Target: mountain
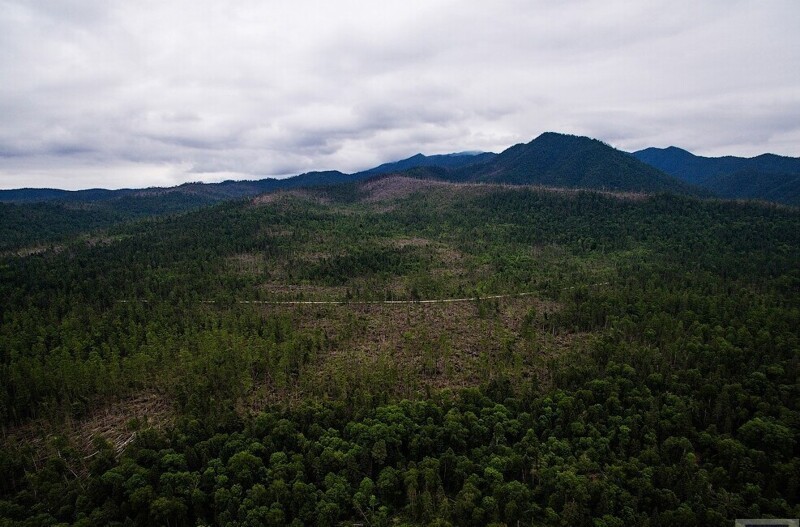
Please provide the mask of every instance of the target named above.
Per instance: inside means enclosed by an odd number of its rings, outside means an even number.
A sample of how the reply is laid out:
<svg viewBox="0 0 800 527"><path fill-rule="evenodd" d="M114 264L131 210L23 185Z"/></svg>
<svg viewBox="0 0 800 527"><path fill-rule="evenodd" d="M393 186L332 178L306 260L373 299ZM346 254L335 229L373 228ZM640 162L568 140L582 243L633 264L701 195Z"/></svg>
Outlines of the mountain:
<svg viewBox="0 0 800 527"><path fill-rule="evenodd" d="M285 179L266 179L255 181L226 181L218 183L186 183L175 187L113 190L97 189L70 191L51 189L0 190L0 252L19 249L33 243L46 244L57 243L80 232L106 228L132 221L171 214L187 212L224 201L246 198L269 192L302 187L324 186L356 181L355 177L336 171L312 172Z"/></svg>
<svg viewBox="0 0 800 527"><path fill-rule="evenodd" d="M729 174L723 174L712 177L705 181L703 186L718 196L729 199L753 199L773 202L796 206L800 206L800 174L766 173L749 169Z"/></svg>
<svg viewBox="0 0 800 527"><path fill-rule="evenodd" d="M709 157L699 156L680 148L672 146L665 148L648 148L632 153L634 157L658 169L688 182L702 185L709 180L717 176L749 171L756 173L777 174L800 174L800 158L785 157L772 154L764 154L751 158L747 158L731 156L717 157Z"/></svg>
<svg viewBox="0 0 800 527"><path fill-rule="evenodd" d="M450 170L484 163L497 155L490 152L463 152L457 153L427 156L420 154L398 161L386 163L370 169L355 173L349 174L334 170L309 172L281 179L267 178L259 180L225 181L217 183L190 182L173 187L154 187L142 189L121 189L117 190L93 189L71 191L56 189L44 189L28 188L8 190L0 190L0 203L82 202L80 203L112 202L123 197L145 197L164 196L172 194L183 194L188 205L193 205L192 198L196 198L199 204L210 202L249 197L268 192L304 187L326 186L359 181L378 175L403 172L420 168L429 168Z"/></svg>
<svg viewBox="0 0 800 527"><path fill-rule="evenodd" d="M548 132L541 135L529 143L512 146L483 165L464 168L458 174L459 179L468 181L538 185L560 187L601 189L623 191L695 193L694 189L678 180L640 161L629 154L615 149L596 139Z"/></svg>
<svg viewBox="0 0 800 527"><path fill-rule="evenodd" d="M772 154L764 154L751 158L728 156L714 158L699 156L685 150L673 146L666 148L649 148L632 153L635 158L686 182L703 187L720 197L743 199L758 199L800 206L800 158L785 157Z"/></svg>
<svg viewBox="0 0 800 527"><path fill-rule="evenodd" d="M118 200L123 197L144 197L163 196L173 194L182 194L188 197L195 196L202 203L247 197L276 190L295 188L305 186L322 186L349 182L357 180L356 176L350 175L337 171L325 171L323 172L310 172L283 179L268 178L254 181L247 180L239 181L229 180L217 183L190 182L173 187L154 187L142 189L121 189L117 190L95 189L72 191L53 189L27 189L0 190L0 202L13 203L29 203L55 201L62 202L97 202Z"/></svg>
<svg viewBox="0 0 800 527"><path fill-rule="evenodd" d="M461 168L467 166L483 164L494 158L497 154L490 152L461 152L448 154L426 156L420 153L406 159L398 161L386 163L365 171L358 173L361 175L377 175L402 172L409 169L423 167L439 167L449 169Z"/></svg>
<svg viewBox="0 0 800 527"><path fill-rule="evenodd" d="M89 202L110 199L137 192L136 190L128 189L113 190L103 189L91 189L72 191L48 188L20 188L22 189L0 190L0 202L15 203L31 203L51 201L57 201L70 202L74 201Z"/></svg>
<svg viewBox="0 0 800 527"><path fill-rule="evenodd" d="M228 180L217 183L190 182L173 187L154 187L143 189L92 189L72 191L46 188L27 188L7 190L0 190L0 203L80 202L94 202L115 200L125 196L137 197L142 196L157 196L176 193L200 197L202 202L242 198L275 191L303 187L324 186L359 181L378 175L403 172L421 167L441 168L449 170L485 163L497 155L490 152L462 152L427 156L420 153L406 159L385 163L373 168L348 175L337 170L309 172L281 179L271 178L238 181Z"/></svg>
<svg viewBox="0 0 800 527"><path fill-rule="evenodd" d="M548 132L528 143L515 145L500 154L488 152L467 152L428 156L417 154L409 158L384 164L358 173L348 174L337 171L311 172L283 179L268 178L254 181L226 181L219 183L188 183L174 187L161 188L109 190L99 189L72 191L39 189L0 190L0 202L18 203L51 202L113 203L124 197L131 203L145 196L154 202L171 195L170 213L180 211L182 205L186 210L212 202L249 197L268 192L303 187L323 186L360 181L379 175L402 173L418 178L431 178L458 181L537 185L556 187L645 192L673 192L683 194L703 194L703 192L647 164L596 139ZM146 207L157 209L153 202Z"/></svg>

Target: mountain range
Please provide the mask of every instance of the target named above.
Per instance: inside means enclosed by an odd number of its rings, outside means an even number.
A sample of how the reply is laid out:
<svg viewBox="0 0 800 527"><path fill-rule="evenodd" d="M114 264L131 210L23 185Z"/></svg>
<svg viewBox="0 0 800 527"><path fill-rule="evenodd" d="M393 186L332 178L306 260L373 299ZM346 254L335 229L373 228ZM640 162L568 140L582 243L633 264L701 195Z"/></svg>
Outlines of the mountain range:
<svg viewBox="0 0 800 527"><path fill-rule="evenodd" d="M648 193L663 192L709 197L762 200L800 206L800 159L766 154L752 158L725 157L713 158L698 156L676 147L644 149L630 154L591 138L547 132L528 143L514 145L499 154L488 152L467 152L428 156L421 154L352 174L337 171L311 172L283 179L268 178L254 181L226 181L219 183L187 183L176 187L114 190L96 189L69 191L53 189L30 189L0 190L0 202L15 203L47 202L70 203L91 203L101 207L123 204L136 210L143 207L133 202L144 199L148 203L143 214L160 199L170 203L163 212L173 212L224 200L242 198L284 189L352 183L385 174L402 174L417 178L438 179L459 182L479 182Z"/></svg>
<svg viewBox="0 0 800 527"><path fill-rule="evenodd" d="M751 158L729 156L719 157L708 157L698 156L682 149L672 146L667 148L649 148L632 153L637 159L686 182L705 188L715 196L732 199L756 199L800 206L800 158L785 157L772 154L764 154Z"/></svg>

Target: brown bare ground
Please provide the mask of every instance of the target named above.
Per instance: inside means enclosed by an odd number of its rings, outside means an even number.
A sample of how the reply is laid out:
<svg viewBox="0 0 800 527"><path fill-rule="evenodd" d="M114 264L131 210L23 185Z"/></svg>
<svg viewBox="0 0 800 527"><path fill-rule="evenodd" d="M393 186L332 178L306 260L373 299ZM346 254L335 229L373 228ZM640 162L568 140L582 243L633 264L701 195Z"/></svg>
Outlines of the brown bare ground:
<svg viewBox="0 0 800 527"><path fill-rule="evenodd" d="M255 197L251 200L251 204L255 206L267 205L284 201L290 198L298 198L321 204L328 204L330 201L310 191L294 189L292 190L282 190L259 195Z"/></svg>
<svg viewBox="0 0 800 527"><path fill-rule="evenodd" d="M371 180L363 184L361 188L367 195L364 201L372 203L381 201L392 200L406 197L416 192L427 189L438 188L445 188L455 184L433 180L424 180L400 176L392 176L390 177L382 178Z"/></svg>

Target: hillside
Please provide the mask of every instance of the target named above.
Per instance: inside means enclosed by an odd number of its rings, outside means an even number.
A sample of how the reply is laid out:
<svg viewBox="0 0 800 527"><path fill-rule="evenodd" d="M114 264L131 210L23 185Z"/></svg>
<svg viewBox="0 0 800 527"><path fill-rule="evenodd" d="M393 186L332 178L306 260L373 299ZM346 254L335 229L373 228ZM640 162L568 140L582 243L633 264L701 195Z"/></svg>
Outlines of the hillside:
<svg viewBox="0 0 800 527"><path fill-rule="evenodd" d="M728 156L715 158L698 156L676 147L661 148L649 148L632 153L636 158L684 181L707 189L718 196L728 198L765 200L792 205L800 205L800 158L783 157L772 154L764 154L751 158Z"/></svg>
<svg viewBox="0 0 800 527"><path fill-rule="evenodd" d="M341 186L285 190L150 220L75 234L60 248L0 258L0 420L4 436L0 452L0 516L7 525L294 524L521 525L728 525L730 517L797 516L800 466L798 366L800 213L792 209L660 194L544 188L382 176Z"/></svg>
<svg viewBox="0 0 800 527"><path fill-rule="evenodd" d="M547 132L541 135L529 143L516 145L502 152L489 162L479 166L465 169L458 174L461 180L502 183L542 185L556 187L601 189L621 191L694 193L691 187L639 161L628 154L617 150L595 139Z"/></svg>
<svg viewBox="0 0 800 527"><path fill-rule="evenodd" d="M46 189L0 190L0 252L18 250L38 250L45 245L62 243L75 234L155 217L183 213L224 201L248 198L264 193L296 188L344 184L355 181L356 177L335 171L305 173L288 179L267 179L255 181L227 181L219 183L187 183L175 187L113 190L94 189L79 191L69 191Z"/></svg>
<svg viewBox="0 0 800 527"><path fill-rule="evenodd" d="M650 148L630 154L617 150L596 139L547 132L528 143L515 145L499 154L470 152L428 156L421 154L352 174L336 171L312 172L282 179L269 178L251 181L226 181L219 183L190 183L168 188L66 191L54 189L30 189L0 190L0 202L13 203L51 202L65 204L75 203L88 204L86 210L98 209L123 221L137 216L127 210L150 210L153 214L178 212L225 200L251 197L263 193L296 188L348 184L381 175L402 173L417 178L430 178L464 182L483 182L635 192L669 192L707 197L714 196L731 199L755 199L793 205L800 204L797 197L800 193L800 159L765 154L754 158L723 157L705 158L675 147L662 149ZM135 205L139 198L146 198L146 203ZM158 206L158 200L164 200L163 206Z"/></svg>
<svg viewBox="0 0 800 527"><path fill-rule="evenodd" d="M149 197L181 195L183 199L188 201L193 197L201 204L256 195L266 192L308 186L320 186L347 183L360 178L337 171L325 171L323 172L310 172L283 179L269 178L251 181L246 180L238 181L230 180L218 183L206 183L198 182L186 183L173 187L153 187L141 189L123 189L117 190L95 189L68 191L53 189L27 189L0 190L0 202L13 203L57 202L64 203L90 203L101 202L112 203L123 198Z"/></svg>
<svg viewBox="0 0 800 527"><path fill-rule="evenodd" d="M0 253L11 251L37 251L46 246L65 243L75 236L100 229L107 229L117 225L196 210L219 201L206 195L183 192L151 193L144 193L137 195L124 193L113 198L93 201L51 201L27 203L0 203Z"/></svg>
<svg viewBox="0 0 800 527"><path fill-rule="evenodd" d="M414 177L421 177L425 174L454 181L476 181L572 188L587 188L626 191L657 192L665 191L690 194L697 190L680 183L660 172L597 140L554 133L545 133L527 144L515 145L498 155L490 152L469 152L429 156L418 154L406 159L383 164L351 175L336 171L312 172L281 179L270 178L251 181L226 181L219 183L190 183L168 188L124 189L113 191L101 189L70 191L51 189L30 189L0 190L0 202L14 203L51 202L111 203L123 197L159 196L179 193L187 203L196 198L201 205L210 202L254 196L262 193L295 188L332 185L355 182L381 175L414 171Z"/></svg>
<svg viewBox="0 0 800 527"><path fill-rule="evenodd" d="M447 169L463 168L467 166L485 164L497 155L490 152L466 152L464 153L458 153L426 156L420 153L406 159L393 162L385 163L376 167L359 173L359 175L371 175L389 174L403 172L410 169L422 167L437 167Z"/></svg>
<svg viewBox="0 0 800 527"><path fill-rule="evenodd" d="M729 174L722 174L708 178L702 185L718 196L729 199L753 199L795 206L800 206L800 174L766 173L753 170L743 170Z"/></svg>

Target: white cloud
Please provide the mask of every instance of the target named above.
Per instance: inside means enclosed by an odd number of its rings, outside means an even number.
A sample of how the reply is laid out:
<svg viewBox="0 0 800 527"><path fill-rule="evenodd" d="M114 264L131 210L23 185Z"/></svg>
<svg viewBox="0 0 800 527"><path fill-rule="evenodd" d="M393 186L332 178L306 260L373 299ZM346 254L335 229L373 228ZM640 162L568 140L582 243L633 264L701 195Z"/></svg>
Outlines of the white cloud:
<svg viewBox="0 0 800 527"><path fill-rule="evenodd" d="M478 2L434 0L409 2L303 1L292 2L126 1L121 0L47 1L0 0L0 189L28 185L74 188L176 184L187 180L286 175L319 169L357 170L418 152L433 153L467 150L500 150L549 130L591 135L624 149L674 144L701 154L755 154L768 151L797 156L800 125L800 35L796 30L800 4L790 0L608 2L599 0Z"/></svg>

